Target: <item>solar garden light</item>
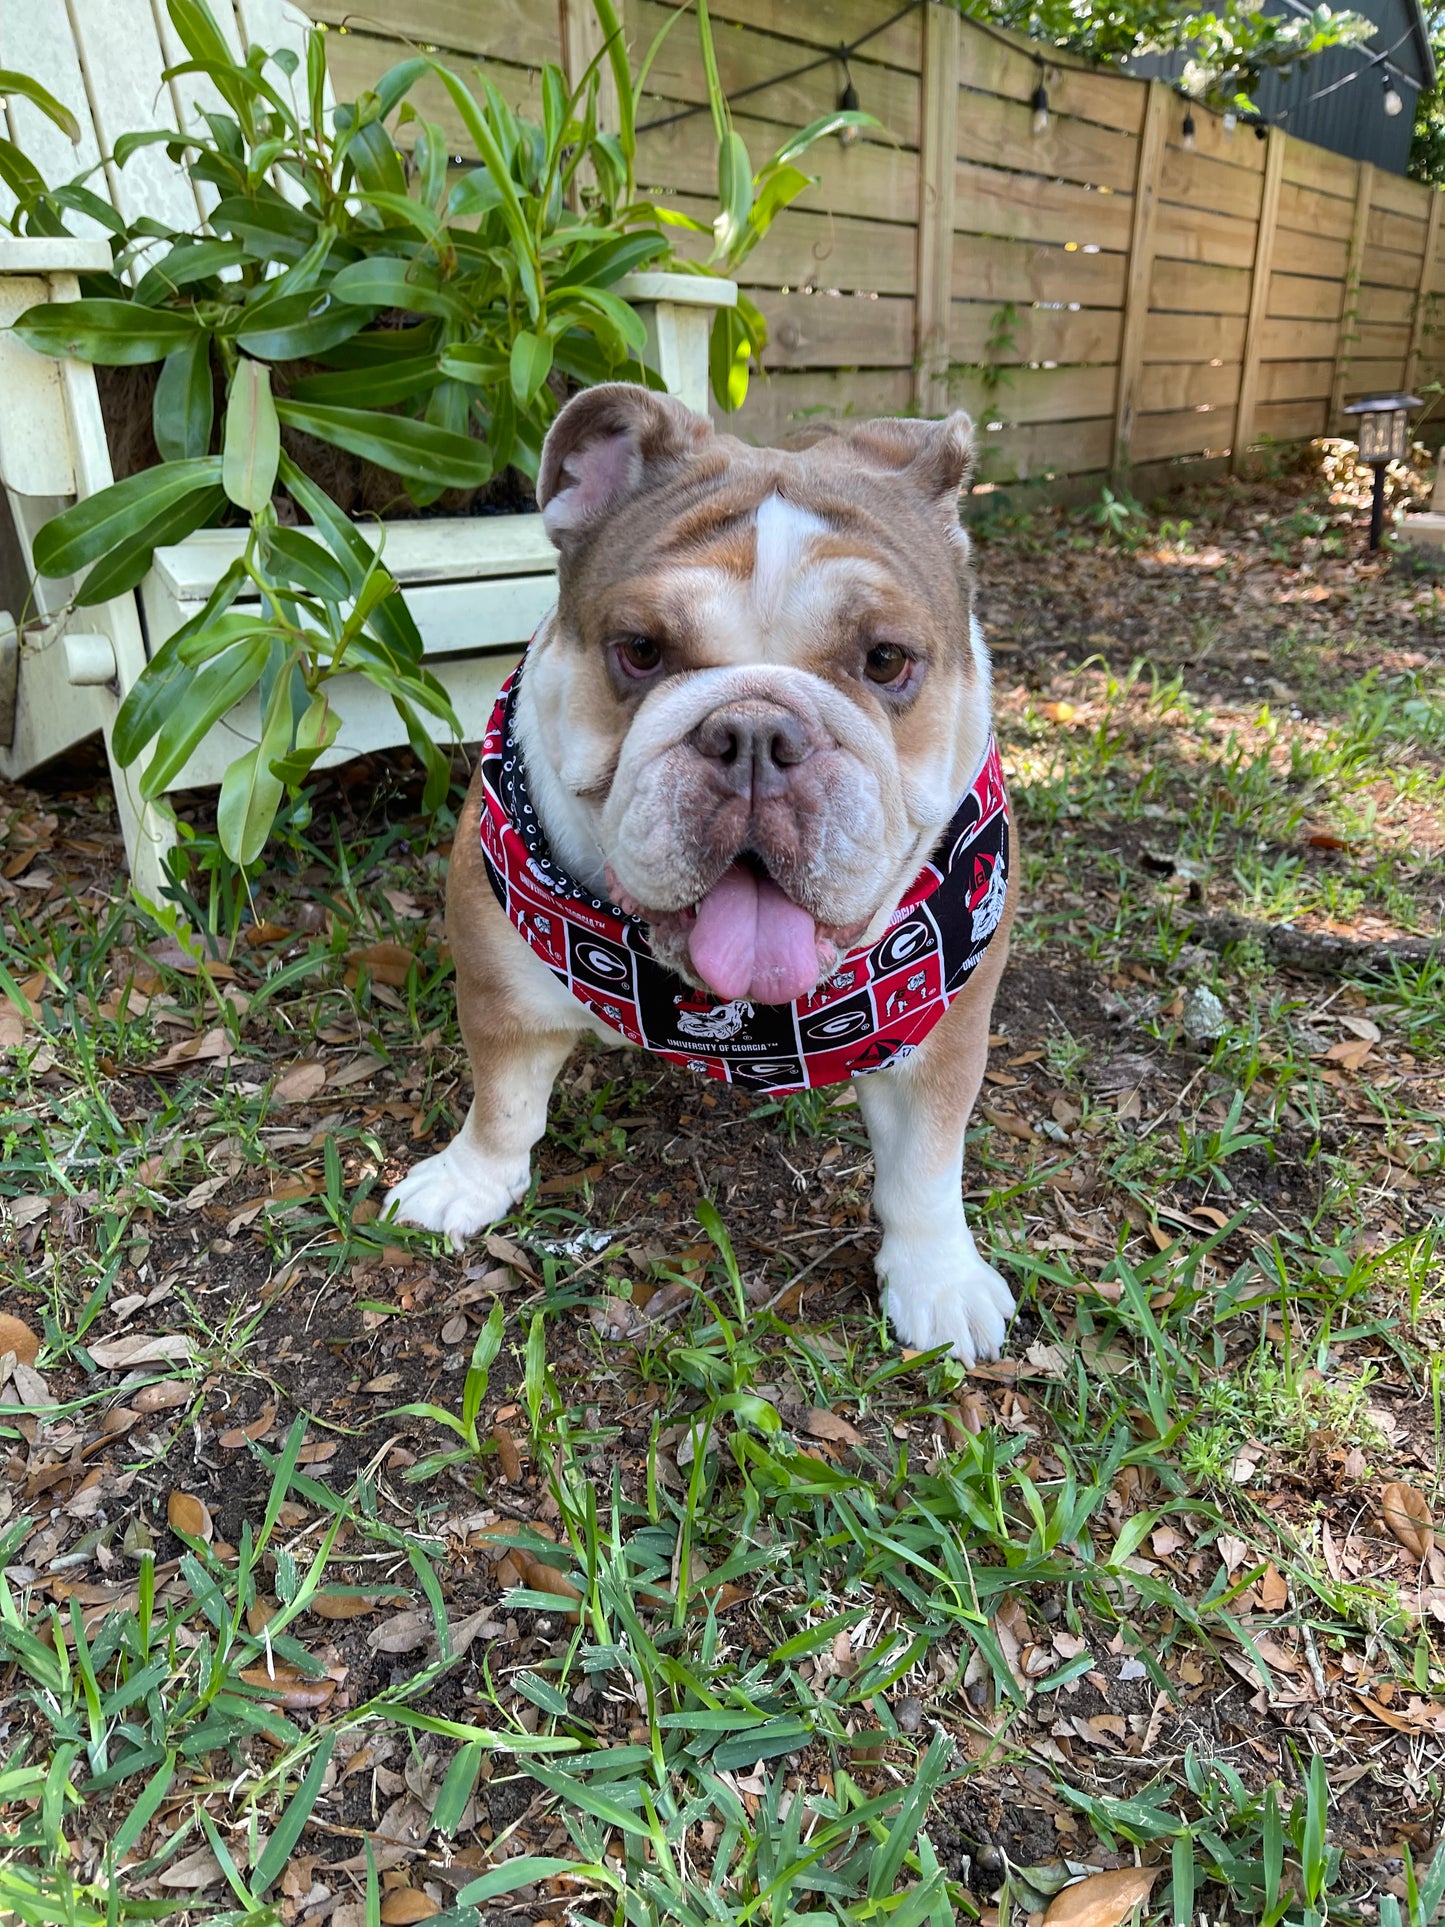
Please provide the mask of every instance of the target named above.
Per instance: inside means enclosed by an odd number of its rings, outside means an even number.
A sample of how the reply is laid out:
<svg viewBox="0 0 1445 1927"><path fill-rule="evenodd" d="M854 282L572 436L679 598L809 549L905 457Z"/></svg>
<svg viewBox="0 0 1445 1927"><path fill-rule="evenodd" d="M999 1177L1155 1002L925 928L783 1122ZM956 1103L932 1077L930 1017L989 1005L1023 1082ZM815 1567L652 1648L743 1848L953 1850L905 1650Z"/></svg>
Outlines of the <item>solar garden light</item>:
<svg viewBox="0 0 1445 1927"><path fill-rule="evenodd" d="M1409 443L1408 412L1425 404L1421 398L1408 394L1396 393L1364 396L1344 409L1346 416L1358 416L1358 450L1360 460L1372 465L1374 473L1369 542L1369 551L1377 551L1380 547L1383 519L1385 469L1391 461L1405 459Z"/></svg>

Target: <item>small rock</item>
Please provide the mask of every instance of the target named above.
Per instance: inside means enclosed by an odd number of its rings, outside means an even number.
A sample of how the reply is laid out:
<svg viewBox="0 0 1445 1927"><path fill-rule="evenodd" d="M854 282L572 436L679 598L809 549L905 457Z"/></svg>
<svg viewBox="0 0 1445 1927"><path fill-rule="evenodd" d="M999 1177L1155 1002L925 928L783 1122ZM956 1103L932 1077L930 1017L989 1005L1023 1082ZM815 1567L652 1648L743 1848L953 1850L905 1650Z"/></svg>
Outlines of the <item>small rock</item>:
<svg viewBox="0 0 1445 1927"><path fill-rule="evenodd" d="M1212 1042L1221 1036L1227 1028L1228 1018L1224 1005L1213 991L1202 985L1194 985L1186 994L1183 1002L1182 1021L1185 1034L1191 1043L1198 1044Z"/></svg>
<svg viewBox="0 0 1445 1927"><path fill-rule="evenodd" d="M909 1694L900 1699L895 1710L895 1717L900 1730L910 1735L920 1730L923 1719L923 1708L921 1700L915 1695Z"/></svg>

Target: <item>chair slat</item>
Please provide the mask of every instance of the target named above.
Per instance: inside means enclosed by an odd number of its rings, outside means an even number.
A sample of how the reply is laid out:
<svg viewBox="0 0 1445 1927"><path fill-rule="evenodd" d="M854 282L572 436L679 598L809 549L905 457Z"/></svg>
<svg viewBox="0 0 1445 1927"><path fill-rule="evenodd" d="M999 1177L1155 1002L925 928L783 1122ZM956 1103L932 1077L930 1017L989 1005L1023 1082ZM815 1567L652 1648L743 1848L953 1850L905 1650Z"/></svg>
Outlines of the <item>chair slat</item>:
<svg viewBox="0 0 1445 1927"><path fill-rule="evenodd" d="M163 75L167 62L149 0L78 0L74 10L75 28L97 133L107 154L120 134L148 127L176 127L175 104ZM111 168L112 191L120 211L131 221L145 214L184 231L195 228L199 204L188 179L159 144L138 150L123 168Z"/></svg>
<svg viewBox="0 0 1445 1927"><path fill-rule="evenodd" d="M67 135L25 100L11 99L6 116L10 136L27 155L50 187L63 185L90 169L95 169L85 184L104 201L113 201L106 172L98 166L102 154L64 0L12 0L0 6L0 65L32 75L76 115L81 131L80 143L73 146ZM99 238L108 232L88 215L67 214L67 226L80 238ZM13 211L14 200L7 192L0 208L8 217ZM98 8L107 0L87 0Z"/></svg>

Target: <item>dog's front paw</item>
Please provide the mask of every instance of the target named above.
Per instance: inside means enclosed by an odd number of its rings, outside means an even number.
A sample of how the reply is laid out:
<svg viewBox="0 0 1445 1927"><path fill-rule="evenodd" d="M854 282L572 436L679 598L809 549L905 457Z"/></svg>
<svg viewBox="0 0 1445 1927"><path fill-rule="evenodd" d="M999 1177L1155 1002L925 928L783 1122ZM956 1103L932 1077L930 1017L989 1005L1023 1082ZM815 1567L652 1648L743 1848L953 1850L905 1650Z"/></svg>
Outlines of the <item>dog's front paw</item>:
<svg viewBox="0 0 1445 1927"><path fill-rule="evenodd" d="M921 1351L947 1344L953 1356L968 1366L1000 1356L1016 1302L1002 1276L979 1256L968 1236L955 1241L912 1244L886 1237L877 1257L877 1271L883 1287L882 1306L900 1343Z"/></svg>
<svg viewBox="0 0 1445 1927"><path fill-rule="evenodd" d="M446 1234L455 1248L460 1250L466 1238L502 1218L526 1191L530 1180L530 1161L507 1164L479 1153L459 1137L440 1153L422 1160L387 1193L383 1211L395 1210L396 1219Z"/></svg>

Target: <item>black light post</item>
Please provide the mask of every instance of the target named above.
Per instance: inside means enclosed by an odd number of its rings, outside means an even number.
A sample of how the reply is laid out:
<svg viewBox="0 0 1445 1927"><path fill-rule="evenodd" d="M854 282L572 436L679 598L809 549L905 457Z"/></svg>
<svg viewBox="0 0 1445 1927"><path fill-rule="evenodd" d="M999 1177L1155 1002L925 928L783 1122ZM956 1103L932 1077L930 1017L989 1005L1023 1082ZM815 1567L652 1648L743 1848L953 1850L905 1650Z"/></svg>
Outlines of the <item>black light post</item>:
<svg viewBox="0 0 1445 1927"><path fill-rule="evenodd" d="M1374 475L1369 542L1369 551L1374 552L1380 548L1383 519L1385 470L1391 461L1404 459L1409 442L1408 415L1410 410L1424 405L1422 399L1412 395L1399 393L1366 396L1346 406L1345 415L1359 417L1358 446L1360 460L1372 464Z"/></svg>

